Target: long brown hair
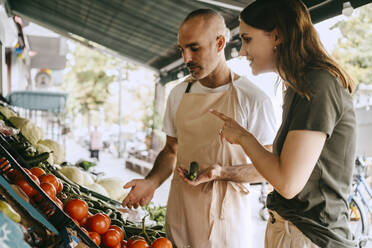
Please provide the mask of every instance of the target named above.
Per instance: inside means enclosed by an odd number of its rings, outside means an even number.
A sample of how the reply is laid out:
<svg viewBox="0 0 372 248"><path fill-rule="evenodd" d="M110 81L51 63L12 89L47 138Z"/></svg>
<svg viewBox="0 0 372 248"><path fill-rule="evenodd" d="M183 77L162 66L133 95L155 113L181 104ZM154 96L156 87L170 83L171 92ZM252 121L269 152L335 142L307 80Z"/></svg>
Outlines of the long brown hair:
<svg viewBox="0 0 372 248"><path fill-rule="evenodd" d="M300 95L310 99L312 93L312 87L306 81L304 75L309 71L315 69L324 69L340 81L343 87L348 89L351 94L355 87L353 82L349 75L330 57L324 48L314 27L311 21L310 15L305 5L299 0L257 0L244 9L240 14L240 20L255 28L270 32L276 28L282 42L276 48L276 62L277 70L280 76L284 81L285 87L291 87Z"/></svg>

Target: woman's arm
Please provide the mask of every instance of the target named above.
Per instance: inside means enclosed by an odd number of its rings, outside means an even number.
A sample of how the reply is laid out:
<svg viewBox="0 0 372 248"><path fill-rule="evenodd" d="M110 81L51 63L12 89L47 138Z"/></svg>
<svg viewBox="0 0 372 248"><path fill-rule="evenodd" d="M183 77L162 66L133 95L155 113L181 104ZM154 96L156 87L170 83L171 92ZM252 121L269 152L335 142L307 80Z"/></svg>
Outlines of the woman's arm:
<svg viewBox="0 0 372 248"><path fill-rule="evenodd" d="M326 134L318 131L302 130L294 130L289 132L283 146L280 157L266 150L255 138L252 134L247 131L232 119L216 111L210 111L225 122L221 134L221 136L231 143L236 144L240 144L246 153L250 158L257 171L285 198L290 199L296 195L302 190L309 178L320 155L326 139Z"/></svg>
<svg viewBox="0 0 372 248"><path fill-rule="evenodd" d="M257 171L285 198L290 199L296 195L302 190L309 178L320 155L326 139L326 134L322 132L306 130L295 130L289 132L285 140L283 148L280 157L264 149L250 133L242 136L239 143L250 158Z"/></svg>

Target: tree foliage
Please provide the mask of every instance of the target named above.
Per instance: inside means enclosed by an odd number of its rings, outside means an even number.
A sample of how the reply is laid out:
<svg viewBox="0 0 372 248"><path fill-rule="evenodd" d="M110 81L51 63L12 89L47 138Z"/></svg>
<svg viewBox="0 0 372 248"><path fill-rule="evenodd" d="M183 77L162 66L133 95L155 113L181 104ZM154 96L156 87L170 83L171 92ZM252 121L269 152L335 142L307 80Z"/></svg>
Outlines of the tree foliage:
<svg viewBox="0 0 372 248"><path fill-rule="evenodd" d="M331 28L339 28L342 35L332 53L335 58L346 70L350 74L357 84L361 83L368 84L372 84L372 3L355 10L353 16L348 19L340 21Z"/></svg>

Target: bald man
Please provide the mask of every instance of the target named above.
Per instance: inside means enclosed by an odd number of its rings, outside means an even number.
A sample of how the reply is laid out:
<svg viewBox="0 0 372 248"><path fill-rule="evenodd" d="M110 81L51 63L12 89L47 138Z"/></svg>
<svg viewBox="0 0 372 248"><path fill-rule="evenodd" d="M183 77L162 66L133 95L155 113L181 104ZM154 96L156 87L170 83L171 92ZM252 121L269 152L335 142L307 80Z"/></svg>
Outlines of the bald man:
<svg viewBox="0 0 372 248"><path fill-rule="evenodd" d="M164 118L164 130L167 135L165 146L158 156L152 169L145 179L132 180L123 187L132 188L129 194L123 202L123 206L134 207L146 205L152 199L154 192L169 176L173 175L167 207L166 228L168 236L177 247L209 248L250 247L252 229L250 219L250 215L248 183L262 180L240 146L232 145L221 139L218 132L224 124L215 119L208 110L215 109L233 118L255 135L260 142L270 148L275 132L275 120L272 104L267 95L260 90L247 79L231 72L226 63L224 51L229 32L221 15L211 9L199 9L189 14L181 24L178 34L178 46L191 75L183 82L176 86L170 93ZM200 165L197 179L192 181L187 178L187 169L191 161L195 161Z"/></svg>

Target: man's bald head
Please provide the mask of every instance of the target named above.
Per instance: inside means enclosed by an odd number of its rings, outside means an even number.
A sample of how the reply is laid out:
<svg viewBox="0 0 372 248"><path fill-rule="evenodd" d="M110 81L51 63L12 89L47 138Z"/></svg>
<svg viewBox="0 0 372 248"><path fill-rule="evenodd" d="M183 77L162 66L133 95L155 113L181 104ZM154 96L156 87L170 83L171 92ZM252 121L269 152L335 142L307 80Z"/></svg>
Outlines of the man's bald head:
<svg viewBox="0 0 372 248"><path fill-rule="evenodd" d="M200 9L190 13L181 24L178 34L178 47L182 53L183 59L194 78L199 79L205 78L215 70L216 70L217 66L226 63L224 53L224 49L229 36L223 17L215 11L208 9Z"/></svg>
<svg viewBox="0 0 372 248"><path fill-rule="evenodd" d="M230 34L229 31L226 26L223 16L217 12L211 9L198 9L187 15L187 16L183 21L181 24L180 28L181 30L182 26L191 22L200 22L200 25L203 25L203 29L207 32L212 34L213 36L218 35L216 36L223 35L225 38L226 42L228 42L230 37L229 38Z"/></svg>

